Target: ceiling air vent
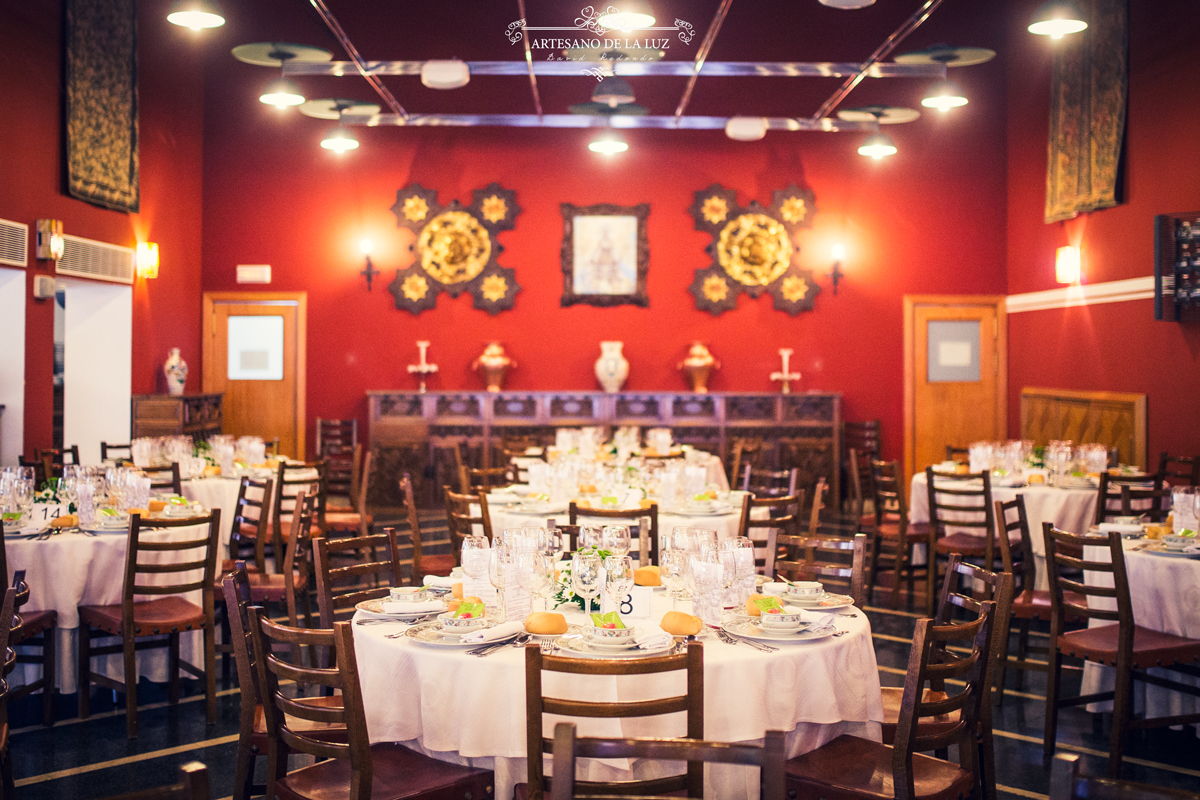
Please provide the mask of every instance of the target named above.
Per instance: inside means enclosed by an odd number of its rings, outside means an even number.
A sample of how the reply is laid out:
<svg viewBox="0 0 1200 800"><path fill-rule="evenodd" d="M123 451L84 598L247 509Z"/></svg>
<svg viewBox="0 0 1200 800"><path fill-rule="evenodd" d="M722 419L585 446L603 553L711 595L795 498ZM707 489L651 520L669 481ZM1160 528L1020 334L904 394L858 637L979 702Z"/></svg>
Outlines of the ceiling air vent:
<svg viewBox="0 0 1200 800"><path fill-rule="evenodd" d="M12 221L0 219L0 264L19 267L26 267L28 259L28 225Z"/></svg>
<svg viewBox="0 0 1200 800"><path fill-rule="evenodd" d="M57 263L56 274L129 284L133 284L136 266L136 251L132 248L119 246L69 235L64 235L65 244L64 255Z"/></svg>

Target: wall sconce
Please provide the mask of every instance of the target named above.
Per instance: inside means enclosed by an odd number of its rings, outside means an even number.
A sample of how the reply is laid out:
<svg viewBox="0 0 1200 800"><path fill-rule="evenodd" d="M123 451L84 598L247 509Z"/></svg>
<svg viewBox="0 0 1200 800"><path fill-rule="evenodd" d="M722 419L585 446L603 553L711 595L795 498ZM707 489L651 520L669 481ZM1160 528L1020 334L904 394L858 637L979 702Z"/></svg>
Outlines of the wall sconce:
<svg viewBox="0 0 1200 800"><path fill-rule="evenodd" d="M1058 248L1056 252L1055 269L1056 281L1061 284L1070 284L1078 282L1080 278L1081 266L1080 248L1075 246L1064 246Z"/></svg>
<svg viewBox="0 0 1200 800"><path fill-rule="evenodd" d="M368 239L363 239L360 243L360 249L365 258L365 268L360 273L366 280L369 293L372 288L372 283L374 276L379 275L380 271L374 268L370 255L372 248L372 242Z"/></svg>
<svg viewBox="0 0 1200 800"><path fill-rule="evenodd" d="M35 255L37 259L57 261L63 257L65 249L65 240L63 236L63 224L62 220L40 219L36 223L36 242Z"/></svg>
<svg viewBox="0 0 1200 800"><path fill-rule="evenodd" d="M839 244L835 244L832 249L832 256L834 260L833 267L829 275L832 281L833 293L836 297L839 281L846 275L841 269L841 264L845 257L845 249L843 245Z"/></svg>
<svg viewBox="0 0 1200 800"><path fill-rule="evenodd" d="M140 278L153 279L158 278L159 268L159 247L157 243L147 242L138 242L136 250L137 274Z"/></svg>

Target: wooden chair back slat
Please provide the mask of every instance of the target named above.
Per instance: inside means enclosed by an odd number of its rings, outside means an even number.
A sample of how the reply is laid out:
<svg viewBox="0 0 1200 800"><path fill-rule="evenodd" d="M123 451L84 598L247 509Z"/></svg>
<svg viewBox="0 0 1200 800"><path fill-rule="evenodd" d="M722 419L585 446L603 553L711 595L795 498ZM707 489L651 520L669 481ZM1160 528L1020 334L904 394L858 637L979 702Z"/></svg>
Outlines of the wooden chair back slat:
<svg viewBox="0 0 1200 800"><path fill-rule="evenodd" d="M330 446L347 446L351 448L358 444L357 419L344 420L316 418L316 452L319 458L323 456L326 448Z"/></svg>
<svg viewBox="0 0 1200 800"><path fill-rule="evenodd" d="M805 494L801 490L795 494L781 497L758 498L752 494L746 495L743 499L738 535L752 540L755 552L755 570L761 574L774 575L777 554L771 542L772 536L785 535L796 536L799 532L799 517ZM752 518L754 509L767 509L768 517L764 519Z"/></svg>
<svg viewBox="0 0 1200 800"><path fill-rule="evenodd" d="M865 601L866 534L856 534L850 537L822 536L793 536L774 533L775 545L784 549L784 557L775 559L775 572L789 580L822 580L826 583L832 577L835 585L844 586L856 606L862 607ZM767 545L771 548L769 537Z"/></svg>
<svg viewBox="0 0 1200 800"><path fill-rule="evenodd" d="M112 458L119 462L126 461L132 462L132 456L131 443L109 443L102 440L100 444L101 460L102 462Z"/></svg>
<svg viewBox="0 0 1200 800"><path fill-rule="evenodd" d="M1101 472L1099 479L1096 508L1095 525L1108 521L1110 517L1146 514L1151 522L1160 523L1168 512L1170 492L1163 492L1163 484L1164 478L1162 474L1132 476L1128 475L1111 475L1106 472ZM1131 510L1134 502L1143 507L1148 500L1150 507ZM1145 484L1150 484L1150 488L1146 489Z"/></svg>
<svg viewBox="0 0 1200 800"><path fill-rule="evenodd" d="M1165 486L1200 486L1200 455L1186 456L1171 456L1167 451L1161 452L1158 474Z"/></svg>
<svg viewBox="0 0 1200 800"><path fill-rule="evenodd" d="M176 520L158 519L144 519L137 513L130 515L123 600L131 621L134 597L141 594L150 595L179 594L199 589L204 591L205 609L211 611L213 600L213 586L215 578L218 533L220 525L220 509L215 509L207 515ZM166 529L184 528L198 525L208 525L205 537L155 542L143 541L143 531ZM204 550L200 558L175 563L144 563L138 557L141 552L181 552L195 549ZM180 575L179 582L161 582L152 586L139 584L136 579L138 574ZM197 569L203 570L203 576L195 580L185 580L183 574Z"/></svg>
<svg viewBox="0 0 1200 800"><path fill-rule="evenodd" d="M872 460L871 467L874 507L877 527L894 524L898 526L901 547L903 547L908 526L908 517L907 500L903 485L902 470L898 461L890 461Z"/></svg>
<svg viewBox="0 0 1200 800"><path fill-rule="evenodd" d="M799 477L799 469L795 468L780 470L770 470L756 469L750 464L746 463L741 480L741 487L743 491L751 492L758 497L780 497L797 495L797 489Z"/></svg>
<svg viewBox="0 0 1200 800"><path fill-rule="evenodd" d="M274 478L259 480L243 476L239 483L239 489L229 538L229 554L235 560L251 560L258 572L265 572L266 543L269 537L270 511L274 498Z"/></svg>
<svg viewBox="0 0 1200 800"><path fill-rule="evenodd" d="M475 494L454 492L449 486L444 486L445 503L452 550L455 556L455 564L460 563L462 540L474 535L474 525L481 525L485 537L491 542L493 535L485 490ZM480 514L472 514L471 504L479 504Z"/></svg>
<svg viewBox="0 0 1200 800"><path fill-rule="evenodd" d="M657 502L650 503L649 508L633 510L579 508L573 499L568 505L568 519L570 525L581 525L580 519L619 522L626 523L630 529L631 539L630 555L638 559L640 566L647 566L641 563L640 555L644 541L649 565L657 565L659 561L659 506ZM643 520L649 520L649 526L643 526Z"/></svg>
<svg viewBox="0 0 1200 800"><path fill-rule="evenodd" d="M1117 622L1132 631L1133 615L1120 532L1113 531L1096 535L1081 536L1057 529L1051 522L1043 523L1047 571L1049 576L1052 614L1051 628L1062 631L1068 613L1080 619L1097 619ZM1082 548L1087 545L1108 547L1111 562L1084 561L1063 554L1064 547ZM1076 571L1081 570L1111 574L1114 586L1110 587L1084 583L1065 577L1064 570ZM1066 591L1089 597L1109 598L1116 601L1116 611L1068 602L1063 598Z"/></svg>
<svg viewBox="0 0 1200 800"><path fill-rule="evenodd" d="M388 596L390 586L401 586L401 571L395 529L387 528L382 533L369 536L330 540L324 537L313 538L313 554L321 628L331 629L335 621L352 616L356 603ZM373 559L343 567L334 566L333 555L351 550L366 554L374 553Z"/></svg>
<svg viewBox="0 0 1200 800"><path fill-rule="evenodd" d="M281 461L275 479L271 518L272 528L272 539L276 554L284 552L284 526L290 524L296 501L296 496L300 491L317 498L315 512L317 526L323 525L326 506L325 501L325 463L320 461L297 464ZM297 477L295 473L316 471L316 476ZM289 487L295 490L289 493Z"/></svg>
<svg viewBox="0 0 1200 800"><path fill-rule="evenodd" d="M1019 595L1027 590L1033 590L1036 586L1036 564L1033 557L1032 541L1023 495L1019 494L1010 502L994 501L994 515L997 543L1003 571L1011 573L1014 577L1014 595ZM1020 544L1014 547L1011 542L1011 534L1014 530L1019 534Z"/></svg>

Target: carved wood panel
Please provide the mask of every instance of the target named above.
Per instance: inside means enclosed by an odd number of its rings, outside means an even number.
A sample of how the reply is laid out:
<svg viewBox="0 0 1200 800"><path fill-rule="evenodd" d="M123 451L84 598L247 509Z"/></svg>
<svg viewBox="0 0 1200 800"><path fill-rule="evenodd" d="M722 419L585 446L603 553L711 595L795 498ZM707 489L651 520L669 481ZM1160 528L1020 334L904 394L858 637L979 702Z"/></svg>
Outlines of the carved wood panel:
<svg viewBox="0 0 1200 800"><path fill-rule="evenodd" d="M1067 440L1079 443L1099 443L1118 448L1121 463L1147 468L1147 397L1143 394L1104 392L1087 392L1038 388L1023 388L1021 398L1021 437L1041 446L1052 440Z"/></svg>

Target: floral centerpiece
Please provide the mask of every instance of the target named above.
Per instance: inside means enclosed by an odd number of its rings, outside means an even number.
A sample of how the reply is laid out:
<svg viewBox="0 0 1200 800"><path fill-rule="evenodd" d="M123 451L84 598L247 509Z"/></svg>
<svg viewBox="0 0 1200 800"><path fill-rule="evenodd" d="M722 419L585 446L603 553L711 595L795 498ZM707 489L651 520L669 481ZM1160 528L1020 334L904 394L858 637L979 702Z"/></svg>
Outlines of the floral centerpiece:
<svg viewBox="0 0 1200 800"><path fill-rule="evenodd" d="M58 478L51 478L44 482L34 496L33 502L39 504L56 505L60 504L68 506L68 513L74 513L76 509L75 503L69 499L64 483Z"/></svg>
<svg viewBox="0 0 1200 800"><path fill-rule="evenodd" d="M555 591L550 596L550 601L554 603L555 607L568 603L577 604L581 611L585 609L585 598L578 596L574 593L570 564L558 571ZM582 549L578 552L584 554L596 554L602 561L607 557L613 555L612 551L592 547Z"/></svg>

